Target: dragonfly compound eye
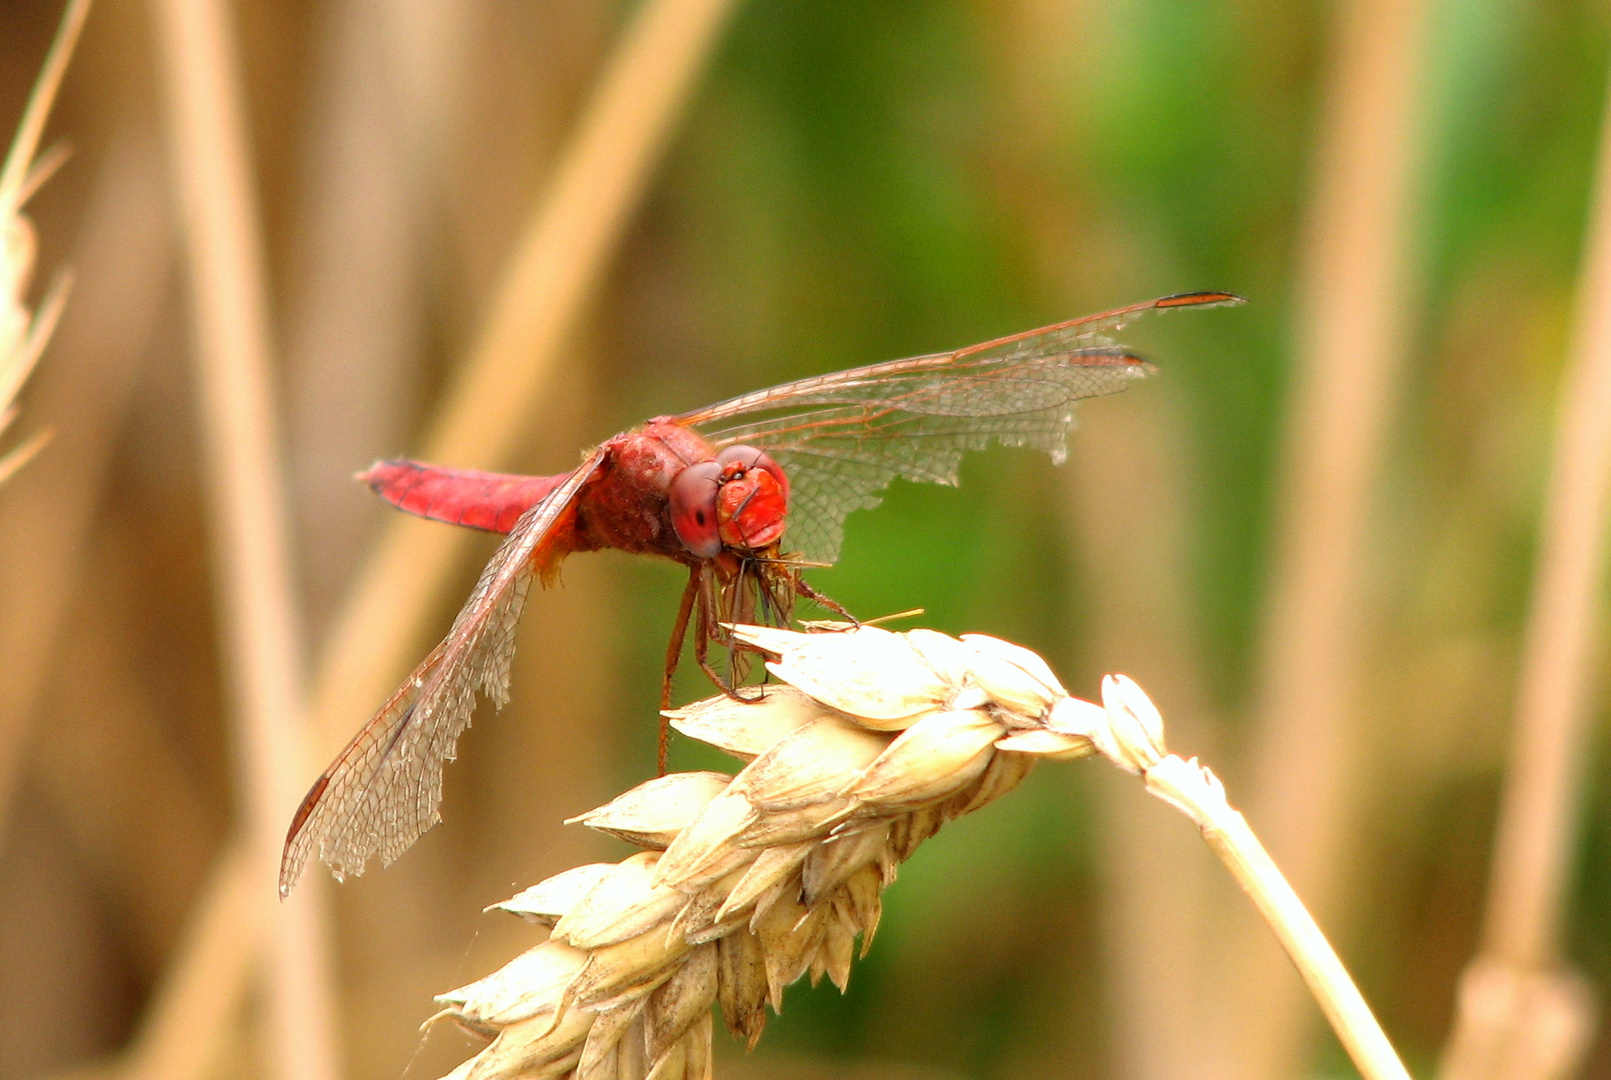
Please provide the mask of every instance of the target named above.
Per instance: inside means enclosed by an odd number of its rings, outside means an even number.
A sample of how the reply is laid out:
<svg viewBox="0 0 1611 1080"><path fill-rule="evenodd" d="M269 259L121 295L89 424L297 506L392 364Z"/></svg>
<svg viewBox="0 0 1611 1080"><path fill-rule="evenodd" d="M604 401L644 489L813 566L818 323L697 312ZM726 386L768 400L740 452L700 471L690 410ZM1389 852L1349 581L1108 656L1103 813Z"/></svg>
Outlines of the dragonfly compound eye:
<svg viewBox="0 0 1611 1080"><path fill-rule="evenodd" d="M674 530L684 547L699 558L713 558L720 553L722 545L717 518L717 497L723 465L716 461L705 461L688 466L673 479L669 492L670 515Z"/></svg>
<svg viewBox="0 0 1611 1080"><path fill-rule="evenodd" d="M755 447L740 444L727 447L719 452L716 459L724 468L736 464L742 465L744 470L762 469L774 479L786 506L789 494L789 482L786 474L781 466L765 452Z"/></svg>

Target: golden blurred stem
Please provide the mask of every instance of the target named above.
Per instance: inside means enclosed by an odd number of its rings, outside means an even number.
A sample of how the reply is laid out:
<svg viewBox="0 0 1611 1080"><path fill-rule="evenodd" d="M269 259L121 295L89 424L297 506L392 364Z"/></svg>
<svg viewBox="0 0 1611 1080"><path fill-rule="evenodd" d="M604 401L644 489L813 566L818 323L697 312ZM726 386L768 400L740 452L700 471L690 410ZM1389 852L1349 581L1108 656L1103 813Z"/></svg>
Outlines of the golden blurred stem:
<svg viewBox="0 0 1611 1080"><path fill-rule="evenodd" d="M1404 306L1399 269L1411 126L1408 122L1420 5L1386 0L1357 0L1344 6L1332 119L1322 154L1304 271L1295 383L1288 412L1275 567L1271 583L1259 676L1261 738L1255 757L1254 817L1269 813L1268 830L1301 881L1322 878L1335 861L1343 751L1354 719L1349 711L1357 662L1365 525L1403 355Z"/></svg>
<svg viewBox="0 0 1611 1080"><path fill-rule="evenodd" d="M1557 954L1563 891L1576 834L1591 674L1604 571L1611 472L1611 113L1608 109L1588 258L1578 302L1577 325L1559 403L1559 417L1543 514L1542 533L1520 681L1512 761L1502 803L1484 945L1487 950L1517 963L1553 962Z"/></svg>
<svg viewBox="0 0 1611 1080"><path fill-rule="evenodd" d="M235 737L247 858L242 865L256 887L271 895L286 816L294 809L308 758L301 647L294 604L275 400L267 287L232 26L222 0L155 0L153 11L167 118L171 165L189 271L194 362L213 531L212 550ZM325 905L317 889L272 911L263 1045L269 1057L264 1075L323 1080L338 1075Z"/></svg>
<svg viewBox="0 0 1611 1080"><path fill-rule="evenodd" d="M649 0L613 55L550 189L532 211L476 346L428 445L432 454L463 464L496 465L521 436L520 423L539 394L631 211L718 34L732 0ZM384 697L397 673L404 669L463 545L463 533L433 527L410 532L411 522L398 518L367 567L326 652L313 700L325 742L344 740ZM241 992L240 970L256 953L221 935L181 956L168 988L153 1004L143 1029L144 1061L174 1061L171 1040L206 1038L210 1035L163 1019L205 1014L222 1023L230 1012L193 997ZM197 905L197 925L210 926L227 915L240 883L222 876ZM236 922L238 934L253 935L258 923ZM303 881L297 899L311 892L315 882ZM194 976L202 968L218 974L210 980ZM167 1072L165 1080L198 1073ZM257 874L255 865L236 872ZM188 0L162 0L177 7Z"/></svg>
<svg viewBox="0 0 1611 1080"><path fill-rule="evenodd" d="M273 893L262 890L256 854L237 841L222 852L161 985L153 995L153 1003L127 1052L123 1075L131 1080L172 1080L209 1075L217 1070L220 1047L226 1045L225 1028L235 1019L244 1001L247 980L259 956L260 936L252 930L273 917Z"/></svg>
<svg viewBox="0 0 1611 1080"><path fill-rule="evenodd" d="M1367 638L1369 524L1391 419L1404 371L1415 281L1412 272L1421 141L1416 138L1428 20L1425 0L1350 0L1336 8L1332 69L1299 270L1293 388L1285 419L1272 568L1260 640L1247 812L1319 913L1341 912L1357 817L1356 795L1364 779L1357 692ZM1246 1024L1217 1023L1230 1045L1216 1073L1241 1080L1272 1080L1301 1071L1307 1040L1303 998L1256 927L1238 926L1229 972L1221 975L1262 1003Z"/></svg>
<svg viewBox="0 0 1611 1080"><path fill-rule="evenodd" d="M335 0L319 5L319 56L312 94L316 118L309 125L306 193L295 229L293 275L283 322L289 474L297 517L296 543L311 638L316 638L337 608L369 544L377 506L351 481L355 467L368 463L378 447L399 448L410 433L422 375L422 342L428 322L425 273L446 240L427 225L442 194L442 175L457 143L449 117L462 108L471 29L490 8L448 0L377 4L370 0ZM476 156L475 172L499 167Z"/></svg>
<svg viewBox="0 0 1611 1080"><path fill-rule="evenodd" d="M1170 754L1146 771L1144 778L1149 791L1185 812L1200 828L1206 841L1248 894L1303 977L1364 1080L1410 1080L1410 1076L1322 931L1246 822L1242 814L1228 805L1218 781L1205 768Z"/></svg>
<svg viewBox="0 0 1611 1080"><path fill-rule="evenodd" d="M1593 208L1558 413L1521 667L1510 763L1501 801L1481 953L1468 970L1443 1073L1452 1080L1505 1076L1525 1080L1571 1074L1586 1046L1592 1006L1580 983L1562 970L1559 948L1563 900L1577 839L1588 730L1611 507L1611 100L1608 96L1602 129Z"/></svg>
<svg viewBox="0 0 1611 1080"><path fill-rule="evenodd" d="M500 468L519 445L527 422L650 177L733 0L656 0L645 5L615 50L556 169L551 186L537 204L511 256L480 333L423 443L425 458L464 467ZM389 525L332 632L312 710L325 748L334 753L384 698L407 667L469 541L467 531L425 527L398 515Z"/></svg>

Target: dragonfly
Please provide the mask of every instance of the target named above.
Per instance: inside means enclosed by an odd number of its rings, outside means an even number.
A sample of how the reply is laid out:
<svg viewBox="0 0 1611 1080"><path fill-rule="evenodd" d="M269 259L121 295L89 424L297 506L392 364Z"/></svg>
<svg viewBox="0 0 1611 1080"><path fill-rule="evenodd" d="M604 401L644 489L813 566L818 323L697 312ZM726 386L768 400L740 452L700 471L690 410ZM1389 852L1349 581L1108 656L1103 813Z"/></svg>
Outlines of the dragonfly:
<svg viewBox="0 0 1611 1080"><path fill-rule="evenodd" d="M656 417L587 451L569 473L538 477L439 467L406 460L381 461L359 477L398 509L430 519L506 534L446 635L318 778L293 817L283 852L279 888L287 897L315 851L339 880L362 873L371 857L390 864L440 819L443 771L475 709L478 692L499 707L506 704L517 623L534 580L551 585L568 554L609 548L667 558L689 569L664 664L661 709L670 708L672 679L692 621L696 663L722 691L737 693L733 658L726 679L709 663L709 645L729 643L723 624L762 621L785 625L798 598L852 617L802 578L803 567L831 565L838 558L847 514L879 505L882 491L895 479L956 485L962 454L994 443L1044 450L1061 463L1077 400L1119 392L1153 366L1107 336L1148 312L1238 304L1242 298L1224 292L1197 292L1163 297L946 352L880 363L786 383L682 414ZM665 726L662 720L660 768L664 772Z"/></svg>

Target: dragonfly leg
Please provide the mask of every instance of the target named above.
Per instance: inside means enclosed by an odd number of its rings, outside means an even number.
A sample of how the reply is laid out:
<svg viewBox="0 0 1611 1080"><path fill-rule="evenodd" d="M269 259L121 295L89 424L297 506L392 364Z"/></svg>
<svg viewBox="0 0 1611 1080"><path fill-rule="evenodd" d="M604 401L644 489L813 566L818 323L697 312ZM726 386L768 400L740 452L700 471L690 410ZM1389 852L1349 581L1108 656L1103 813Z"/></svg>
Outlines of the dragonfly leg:
<svg viewBox="0 0 1611 1080"><path fill-rule="evenodd" d="M666 656L663 678L657 753L657 775L663 776L666 772L669 735L669 720L662 714L671 707L672 679L679 662L686 636L690 616L699 597L702 574L700 565L690 567L689 580L681 598Z"/></svg>
<svg viewBox="0 0 1611 1080"><path fill-rule="evenodd" d="M860 626L861 622L841 604L810 586L801 575L795 574L793 582L793 586L797 594L813 602L838 614L856 626Z"/></svg>
<svg viewBox="0 0 1611 1080"><path fill-rule="evenodd" d="M711 614L717 600L709 592L702 592L697 609L697 625L695 633L695 659L702 671L725 695L736 701L749 703L759 699L759 695L753 698L744 696L729 680L724 678L709 662L708 653L709 642L715 637L715 624Z"/></svg>
<svg viewBox="0 0 1611 1080"><path fill-rule="evenodd" d="M798 579L798 574L780 575L757 573L755 577L760 608L767 624L787 628L791 617L794 595L793 585ZM780 593L778 585L787 585Z"/></svg>

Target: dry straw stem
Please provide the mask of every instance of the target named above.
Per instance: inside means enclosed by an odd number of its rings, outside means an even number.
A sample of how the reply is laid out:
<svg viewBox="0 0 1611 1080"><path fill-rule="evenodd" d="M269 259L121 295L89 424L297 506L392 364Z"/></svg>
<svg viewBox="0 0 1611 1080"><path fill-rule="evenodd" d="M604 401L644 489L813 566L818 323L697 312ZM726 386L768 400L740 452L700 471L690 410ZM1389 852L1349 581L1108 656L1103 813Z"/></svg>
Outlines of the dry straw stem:
<svg viewBox="0 0 1611 1080"><path fill-rule="evenodd" d="M1352 0L1335 8L1334 54L1302 257L1293 395L1287 418L1274 562L1261 638L1250 811L1309 899L1321 912L1342 912L1356 825L1361 756L1358 689L1368 631L1368 531L1391 419L1403 380L1416 284L1412 274L1424 139L1416 139L1430 20L1424 0ZM1226 1076L1271 1080L1298 1072L1307 1041L1303 1001L1277 952L1262 945L1258 927L1235 921L1236 945L1227 946L1231 985L1261 998L1261 1007L1248 1025L1225 1025L1233 1052L1220 1066ZM1207 973L1210 987L1228 977ZM1204 1001L1226 1000L1208 991Z"/></svg>
<svg viewBox="0 0 1611 1080"><path fill-rule="evenodd" d="M1595 1009L1586 984L1563 966L1559 952L1563 901L1576 842L1591 710L1611 496L1611 101L1608 97L1602 129L1595 198L1567 367L1560 391L1557 425L1519 682L1510 766L1501 803L1481 953L1462 978L1454 1030L1440 1071L1447 1080L1546 1080L1574 1075L1589 1044Z"/></svg>
<svg viewBox="0 0 1611 1080"><path fill-rule="evenodd" d="M569 339L642 195L731 7L733 0L654 0L641 8L613 53L544 194L516 242L484 322L423 443L421 457L467 467L499 468L515 451ZM328 752L336 752L403 674L470 540L467 531L426 528L398 516L388 527L332 631L314 702L316 728Z"/></svg>
<svg viewBox="0 0 1611 1080"><path fill-rule="evenodd" d="M298 551L311 628L325 623L369 544L375 504L354 494L354 466L372 460L379 448L396 449L408 436L432 314L426 309L427 279L445 239L432 231L459 139L475 123L460 117L476 58L470 45L485 15L500 8L438 0L381 5L363 0L336 0L320 5L304 166L305 189L291 239L297 271L288 278L284 339L288 454L298 513ZM530 75L534 88L554 85L553 71L539 70ZM477 162L474 172L510 172L505 162ZM510 86L503 93L523 99L527 89Z"/></svg>
<svg viewBox="0 0 1611 1080"><path fill-rule="evenodd" d="M718 1003L729 1032L753 1047L788 986L807 974L845 988L858 938L864 955L879 923L882 892L917 846L947 823L1011 791L1039 758L1072 759L1099 752L1193 819L1272 924L1366 1080L1409 1079L1330 946L1207 769L1165 753L1161 716L1140 688L1123 675L1104 679L1102 706L1069 696L1039 655L983 634L954 639L928 629L894 633L866 625L817 634L739 625L734 634L773 657L766 667L782 684L752 689L750 702L721 695L667 714L678 729L747 762L739 774L679 773L651 780L576 820L645 849L619 863L582 865L545 880L495 907L551 927L549 938L488 977L440 996L441 1014L491 1041L448 1079L704 1080L712 1075L711 1006Z"/></svg>
<svg viewBox="0 0 1611 1080"><path fill-rule="evenodd" d="M65 154L52 152L36 162L38 145L51 107L89 9L89 0L69 0L58 31L28 101L0 173L0 435L16 416L15 400L49 340L65 303L70 277L64 273L57 276L36 311L30 310L27 296L36 257L36 239L31 221L21 212L29 197L61 162ZM48 432L41 432L0 456L0 484L17 471L48 440Z"/></svg>
<svg viewBox="0 0 1611 1080"><path fill-rule="evenodd" d="M205 451L212 544L240 781L246 872L270 889L284 823L298 797L309 759L300 637L293 595L284 484L279 454L267 283L232 24L221 0L157 0L154 10L174 181L189 275L198 409ZM325 1080L338 1074L326 911L318 890L271 913L265 1018L266 1075Z"/></svg>
<svg viewBox="0 0 1611 1080"><path fill-rule="evenodd" d="M511 452L567 336L583 309L663 147L731 6L731 0L649 0L615 50L550 187L531 212L451 402L425 442L433 454L465 464L494 465ZM367 565L323 658L313 696L315 741L339 745L404 671L464 544L453 530L417 529L399 518ZM164 1071L160 1063L191 1059L175 1041L199 1036L183 1019L202 1014L224 1023L234 1014L208 999L240 1001L248 965L258 951L197 933L197 947L185 951L145 1017L131 1072L174 1080L199 1073ZM197 907L196 925L213 926L239 893L223 862ZM238 933L257 933L257 924L239 923Z"/></svg>
<svg viewBox="0 0 1611 1080"><path fill-rule="evenodd" d="M261 876L254 872L254 854L238 841L225 850L214 867L205 895L219 897L223 902L208 905L189 923L155 997L167 1007L150 1011L127 1051L124 1075L159 1080L210 1075L217 1071L221 1049L230 1043L229 1027L241 1008L245 978L257 957L258 937L241 931L243 925L265 924L273 915L273 899L256 887Z"/></svg>

